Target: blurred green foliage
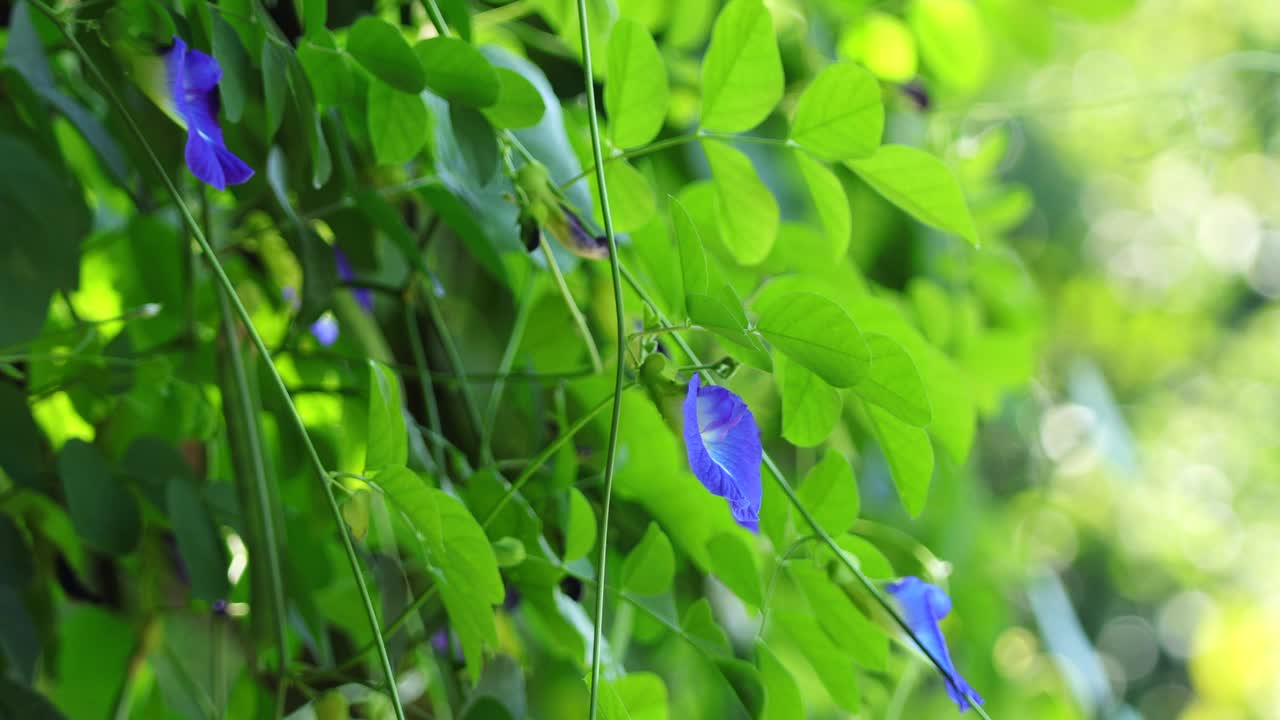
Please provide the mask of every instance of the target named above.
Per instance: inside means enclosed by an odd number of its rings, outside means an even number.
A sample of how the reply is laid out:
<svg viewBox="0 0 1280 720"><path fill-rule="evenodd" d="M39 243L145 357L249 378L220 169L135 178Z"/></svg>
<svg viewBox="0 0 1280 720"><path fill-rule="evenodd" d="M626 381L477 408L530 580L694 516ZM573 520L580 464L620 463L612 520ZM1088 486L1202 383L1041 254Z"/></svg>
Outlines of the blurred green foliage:
<svg viewBox="0 0 1280 720"><path fill-rule="evenodd" d="M952 717L942 680L863 586L913 574L946 588L955 607L943 626L957 667L998 718L1270 718L1280 706L1275 441L1280 234L1278 98L1280 14L1273 3L1206 0L587 0L612 226L619 234L624 326L618 327L583 82L577 3L560 0L25 2L8 4L0 45L0 718L395 717L458 718L587 718L593 624L603 623L600 718ZM743 530L688 470L678 406L695 371L747 400L768 454L759 535ZM257 171L249 182L216 193L190 175L161 57L175 35L219 61L220 124L229 148ZM612 499L605 496L610 406L622 408ZM594 617L601 558L607 558L603 618ZM601 508L612 501L607 546L600 556Z"/></svg>

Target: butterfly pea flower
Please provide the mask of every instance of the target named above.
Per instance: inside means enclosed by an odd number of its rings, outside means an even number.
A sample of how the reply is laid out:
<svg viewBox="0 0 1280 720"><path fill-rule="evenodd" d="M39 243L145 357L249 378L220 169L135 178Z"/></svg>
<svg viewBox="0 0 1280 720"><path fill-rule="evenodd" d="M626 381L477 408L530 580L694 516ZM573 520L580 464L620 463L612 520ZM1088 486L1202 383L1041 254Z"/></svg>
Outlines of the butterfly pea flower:
<svg viewBox="0 0 1280 720"><path fill-rule="evenodd" d="M761 475L762 447L756 422L745 402L737 395L725 388L711 385L703 386L696 372L689 382L683 407L684 425L683 431L689 463L696 477L710 492L727 500L733 517L738 525L758 533L762 492Z"/></svg>
<svg viewBox="0 0 1280 720"><path fill-rule="evenodd" d="M349 261L341 249L335 246L334 253L339 279L344 282L351 282L355 280L355 273ZM369 288L363 287L353 287L352 293L359 305L368 313L373 313L373 300Z"/></svg>
<svg viewBox="0 0 1280 720"><path fill-rule="evenodd" d="M928 652L945 670L945 684L948 695L962 713L971 707L971 701L977 704L983 704L983 699L957 672L950 657L945 639L937 623L951 611L952 601L943 590L918 578L909 576L889 584L886 589L896 599L907 625Z"/></svg>
<svg viewBox="0 0 1280 720"><path fill-rule="evenodd" d="M241 184L251 178L255 172L227 148L217 118L219 107L217 87L223 73L216 59L207 54L189 47L182 39L175 36L171 47L164 55L167 102L185 124L188 132L185 154L185 160L192 173L200 180L220 190L229 185Z"/></svg>

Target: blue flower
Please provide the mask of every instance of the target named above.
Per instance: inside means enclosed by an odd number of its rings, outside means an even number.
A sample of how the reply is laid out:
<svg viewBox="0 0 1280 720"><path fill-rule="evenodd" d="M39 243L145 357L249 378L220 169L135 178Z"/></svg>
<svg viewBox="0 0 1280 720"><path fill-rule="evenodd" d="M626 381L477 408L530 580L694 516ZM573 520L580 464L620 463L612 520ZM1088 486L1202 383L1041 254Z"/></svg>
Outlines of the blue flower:
<svg viewBox="0 0 1280 720"><path fill-rule="evenodd" d="M342 250L335 246L334 253L339 279L344 282L353 282L356 276L352 267ZM373 299L368 287L354 287L352 292L359 305L368 313L373 313Z"/></svg>
<svg viewBox="0 0 1280 720"><path fill-rule="evenodd" d="M337 340L340 334L338 323L329 313L325 313L310 326L310 332L322 346L328 347L334 344Z"/></svg>
<svg viewBox="0 0 1280 720"><path fill-rule="evenodd" d="M983 704L983 700L956 671L949 654L944 637L937 623L950 612L952 605L951 599L938 587L909 576L888 585L887 590L899 603L907 625L928 651L946 670L945 677L947 693L963 713L970 708L970 698L978 704Z"/></svg>
<svg viewBox="0 0 1280 720"><path fill-rule="evenodd" d="M695 373L689 382L686 399L683 406L685 439L689 463L695 475L710 492L728 500L734 519L742 526L758 533L759 514L762 498L761 472L762 450L758 428L752 414L743 400L727 389L715 386L702 387L699 375Z"/></svg>
<svg viewBox="0 0 1280 720"><path fill-rule="evenodd" d="M181 38L175 37L172 48L164 55L167 91L177 113L187 125L188 135L185 151L185 159L192 173L199 179L222 191L227 186L246 182L255 172L227 148L217 119L218 107L217 87L222 75L218 62L212 57L198 50L190 49Z"/></svg>

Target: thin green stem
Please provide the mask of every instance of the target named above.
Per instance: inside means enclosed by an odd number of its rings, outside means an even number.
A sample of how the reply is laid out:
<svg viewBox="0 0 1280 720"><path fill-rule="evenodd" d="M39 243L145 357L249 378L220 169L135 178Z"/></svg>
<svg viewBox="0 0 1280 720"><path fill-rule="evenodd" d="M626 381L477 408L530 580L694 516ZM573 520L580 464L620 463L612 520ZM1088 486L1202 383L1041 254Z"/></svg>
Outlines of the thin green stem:
<svg viewBox="0 0 1280 720"><path fill-rule="evenodd" d="M952 673L912 630L896 607L862 571L854 561L823 528L800 500L777 465L768 454L763 453L763 463L778 486L816 536L832 551L835 556L872 597L934 666L943 677L952 679ZM622 267L623 274L630 286L664 326L673 326L631 272ZM674 334L673 340L693 363L700 363L694 351L679 334ZM980 704L970 697L971 704L980 717L986 720L990 718ZM717 378L710 372L702 371L703 378L710 384L716 384Z"/></svg>
<svg viewBox="0 0 1280 720"><path fill-rule="evenodd" d="M608 550L607 546L612 494L619 432L626 346L625 321L620 264L604 168L603 152L596 103L586 0L577 0L577 4L584 82L597 188L601 206L603 224L608 244L612 286L614 296L617 345L615 359L616 368L611 422L604 473L604 484L599 545L598 568L600 588L606 587ZM589 718L593 720L598 716L601 650L605 603L605 593L601 590L596 593L595 613L593 621Z"/></svg>
<svg viewBox="0 0 1280 720"><path fill-rule="evenodd" d="M482 523L482 527L487 529L505 506L555 453L568 442L612 402L613 397L607 397L567 428L551 443L529 462L523 471L494 505ZM434 584L415 599L382 633L389 638L399 632L412 616L436 594L438 588ZM357 663L373 646L369 645L359 650L350 658L338 666L337 670L343 670Z"/></svg>
<svg viewBox="0 0 1280 720"><path fill-rule="evenodd" d="M225 287L219 287L218 295L222 319L222 331L227 343L227 353L232 375L233 395L225 400L234 403L236 415L240 420L242 438L247 447L248 468L263 538L266 572L270 585L268 590L278 655L278 674L280 678L276 687L276 710L278 715L284 712L285 690L283 678L287 674L289 657L284 583L274 517L271 511L270 493L255 406L249 391L248 378L234 316Z"/></svg>
<svg viewBox="0 0 1280 720"><path fill-rule="evenodd" d="M393 668L383 639L379 631L379 622L348 530L330 485L327 473L302 419L289 394L283 379L271 359L270 351L252 324L252 318L236 293L234 285L217 259L215 252L180 193L152 148L147 137L94 61L69 28L59 21L57 14L41 0L32 0L31 4L54 21L68 42L101 85L104 92L146 152L205 256L216 279L242 323L254 346L267 362L268 374L282 398L288 415L299 435L305 450L319 478L334 521L337 526L349 564L376 641L386 678L387 688L398 720L406 720L399 696Z"/></svg>
<svg viewBox="0 0 1280 720"><path fill-rule="evenodd" d="M443 314L429 285L430 280L423 267L417 297L421 299L426 308L428 316L435 328L437 337L449 361L452 370L459 381L458 388L462 398L464 407L476 433L477 440L484 435L483 424L478 405L467 380L467 373L461 355L448 330ZM480 459L487 461L483 454Z"/></svg>
<svg viewBox="0 0 1280 720"><path fill-rule="evenodd" d="M582 338L589 354L592 367L596 373L603 371L603 363L598 349L585 318L573 297L551 249L548 243L544 240L539 243L553 277L566 306L572 317L579 334Z"/></svg>
<svg viewBox="0 0 1280 720"><path fill-rule="evenodd" d="M486 406L482 436L482 457L492 458L492 437L505 386L505 376L510 373L518 349L521 343L538 295L536 288L531 288L522 293L517 306L516 316L500 361L498 369L499 379L494 380Z"/></svg>
<svg viewBox="0 0 1280 720"><path fill-rule="evenodd" d="M434 391L433 376L428 365L419 327L416 306L416 300L411 297L406 304L405 315L410 347L427 416L428 426L432 432L430 439L432 456L440 473L446 473L443 444L438 440L443 436L440 414Z"/></svg>

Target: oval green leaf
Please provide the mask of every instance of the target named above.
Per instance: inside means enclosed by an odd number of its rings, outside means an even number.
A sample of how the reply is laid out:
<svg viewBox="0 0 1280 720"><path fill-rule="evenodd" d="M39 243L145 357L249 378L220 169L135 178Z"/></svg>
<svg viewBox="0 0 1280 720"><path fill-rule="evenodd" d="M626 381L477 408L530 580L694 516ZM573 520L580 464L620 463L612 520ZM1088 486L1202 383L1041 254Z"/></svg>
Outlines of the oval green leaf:
<svg viewBox="0 0 1280 720"><path fill-rule="evenodd" d="M623 148L637 147L652 141L661 130L666 117L669 95L668 79L664 61L648 31L635 22L622 17L614 26L609 36L607 81L604 90L604 100L609 119L609 136L614 145Z"/></svg>
<svg viewBox="0 0 1280 720"><path fill-rule="evenodd" d="M426 74L421 63L399 30L382 19L371 16L363 16L353 25L348 34L346 47L349 54L366 70L376 78L405 93L420 93L426 86Z"/></svg>
<svg viewBox="0 0 1280 720"><path fill-rule="evenodd" d="M902 346L886 335L868 332L865 337L872 354L871 370L853 390L866 400L879 406L907 424L917 427L926 427L932 419L932 411L924 384L911 357Z"/></svg>
<svg viewBox="0 0 1280 720"><path fill-rule="evenodd" d="M980 244L972 215L959 182L949 168L937 157L916 148L898 145L881 146L872 157L846 162L862 179L887 199L922 222L939 229L959 235L975 245Z"/></svg>
<svg viewBox="0 0 1280 720"><path fill-rule="evenodd" d="M412 159L426 144L430 127L429 115L426 107L420 96L400 91L384 83L375 80L369 83L367 103L367 122L376 161L383 165L404 163Z"/></svg>
<svg viewBox="0 0 1280 720"><path fill-rule="evenodd" d="M870 156L880 144L884 123L884 114L879 83L871 73L852 63L837 63L827 67L816 76L800 97L792 124L791 139L803 148L828 161L835 161Z"/></svg>
<svg viewBox="0 0 1280 720"><path fill-rule="evenodd" d="M855 386L867 374L871 360L870 349L857 325L839 305L817 294L801 292L778 296L762 308L756 328L760 335L782 353L815 373L830 385L839 388Z"/></svg>
<svg viewBox="0 0 1280 720"><path fill-rule="evenodd" d="M495 104L482 109L493 125L500 128L515 129L530 127L537 124L542 118L546 109L541 95L533 84L521 74L511 69L498 67L496 71L500 86Z"/></svg>
<svg viewBox="0 0 1280 720"><path fill-rule="evenodd" d="M783 356L778 359L777 368L778 383L782 401L782 431L784 439L799 447L814 447L825 441L839 420L843 404L840 392L805 367Z"/></svg>
<svg viewBox="0 0 1280 720"><path fill-rule="evenodd" d="M815 517L824 530L834 537L846 532L858 517L860 502L856 480L848 461L836 451L828 450L821 461L811 468L797 492L803 504Z"/></svg>
<svg viewBox="0 0 1280 720"><path fill-rule="evenodd" d="M777 236L780 219L779 207L769 188L760 180L749 158L736 148L720 142L710 141L703 144L712 172L717 201L717 225L726 248L740 265L756 265L763 262L769 255Z"/></svg>
<svg viewBox="0 0 1280 720"><path fill-rule="evenodd" d="M702 127L708 130L733 133L751 129L764 120L782 98L784 87L783 71L770 13L760 0L731 0L720 13L715 23L709 47L702 65Z"/></svg>
<svg viewBox="0 0 1280 720"><path fill-rule="evenodd" d="M67 442L58 454L57 465L72 523L78 535L88 544L106 553L121 555L128 553L137 545L141 530L141 519L137 503L131 492L113 475L106 459L97 448L79 439L72 439Z"/></svg>
<svg viewBox="0 0 1280 720"><path fill-rule="evenodd" d="M656 595L665 592L672 584L675 568L675 558L671 543L656 523L651 522L640 542L628 555L623 565L622 580L624 589L642 595Z"/></svg>
<svg viewBox="0 0 1280 720"><path fill-rule="evenodd" d="M417 43L413 49L425 72L425 85L435 94L450 100L477 108L493 106L499 99L501 83L498 73L481 52L469 43L457 38L435 37Z"/></svg>

